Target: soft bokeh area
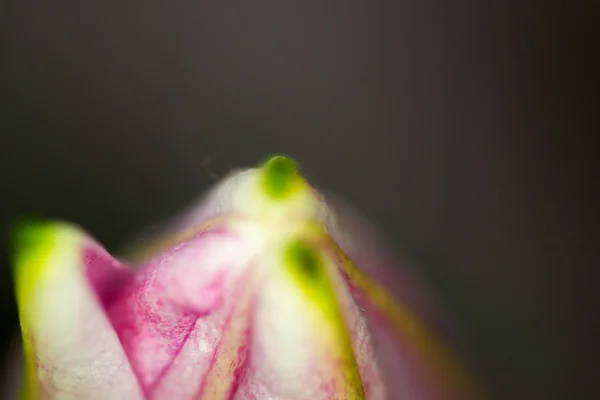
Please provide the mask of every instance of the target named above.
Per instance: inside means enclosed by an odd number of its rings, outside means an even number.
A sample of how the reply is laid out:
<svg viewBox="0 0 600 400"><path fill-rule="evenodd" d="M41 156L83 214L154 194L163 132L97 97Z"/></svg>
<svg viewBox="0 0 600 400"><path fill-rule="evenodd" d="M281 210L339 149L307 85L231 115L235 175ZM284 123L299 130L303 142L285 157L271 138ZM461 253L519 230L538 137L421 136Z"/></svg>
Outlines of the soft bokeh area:
<svg viewBox="0 0 600 400"><path fill-rule="evenodd" d="M597 25L592 8L513 2L447 2L440 0L414 0L378 2L155 2L4 1L0 2L0 184L0 220L3 229L18 215L27 214L72 220L85 227L112 251L141 229L178 211L232 168L254 165L270 152L284 152L298 160L305 174L319 185L342 196L367 214L425 279L450 310L474 352L481 373L501 399L576 398L586 391L585 336L579 336L591 307L592 280L586 278L588 267L598 263L592 256L595 231L592 168L598 104L598 61L591 56ZM12 297L8 260L3 256L1 266L1 328L4 355L17 331L16 311Z"/></svg>

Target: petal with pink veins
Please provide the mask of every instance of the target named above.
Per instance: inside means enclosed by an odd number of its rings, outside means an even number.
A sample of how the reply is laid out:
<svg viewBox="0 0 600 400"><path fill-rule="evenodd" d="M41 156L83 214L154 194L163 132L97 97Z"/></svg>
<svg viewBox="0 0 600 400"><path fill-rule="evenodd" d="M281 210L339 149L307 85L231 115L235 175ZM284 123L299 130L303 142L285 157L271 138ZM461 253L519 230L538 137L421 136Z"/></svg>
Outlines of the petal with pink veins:
<svg viewBox="0 0 600 400"><path fill-rule="evenodd" d="M137 267L135 271L123 265L76 227L59 223L26 225L19 229L15 276L27 365L29 399L211 399L253 400L258 399L306 400L347 399L471 400L484 398L454 354L437 334L440 317L431 299L410 276L392 271L397 266L365 224L347 209L319 193L299 174L294 163L286 157L273 157L261 166L232 174L191 210L167 226L166 235L151 238L148 245L128 254Z"/></svg>

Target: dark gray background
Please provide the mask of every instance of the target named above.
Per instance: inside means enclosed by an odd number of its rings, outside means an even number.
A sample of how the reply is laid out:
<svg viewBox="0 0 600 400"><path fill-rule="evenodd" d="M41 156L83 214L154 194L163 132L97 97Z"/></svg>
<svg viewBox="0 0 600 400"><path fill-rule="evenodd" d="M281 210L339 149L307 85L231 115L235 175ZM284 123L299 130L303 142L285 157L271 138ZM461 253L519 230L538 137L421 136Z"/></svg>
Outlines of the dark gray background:
<svg viewBox="0 0 600 400"><path fill-rule="evenodd" d="M145 224L163 218L188 203L214 181L207 170L223 175L231 168L254 164L268 152L285 152L299 160L305 172L320 185L341 194L367 213L405 256L414 263L457 318L499 398L575 398L592 388L584 358L596 336L585 325L591 318L593 252L597 237L592 194L599 98L597 12L593 2L560 6L555 2L406 0L394 2L285 2L269 1L209 2L196 1L144 2L16 1L0 1L1 78L0 139L0 221L4 228L16 215L31 214L68 219L81 223L112 250ZM5 339L17 328L7 260L2 258L2 329Z"/></svg>

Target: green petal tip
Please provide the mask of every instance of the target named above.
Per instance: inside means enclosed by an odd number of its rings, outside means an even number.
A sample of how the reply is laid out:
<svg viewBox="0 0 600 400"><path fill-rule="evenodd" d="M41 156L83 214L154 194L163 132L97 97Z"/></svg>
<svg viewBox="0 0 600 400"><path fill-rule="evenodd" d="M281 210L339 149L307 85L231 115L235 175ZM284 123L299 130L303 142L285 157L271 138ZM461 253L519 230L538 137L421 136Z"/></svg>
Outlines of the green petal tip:
<svg viewBox="0 0 600 400"><path fill-rule="evenodd" d="M295 162L291 158L284 156L278 155L270 157L262 166L264 189L269 196L276 199L283 199L290 195L298 185L299 179L298 169Z"/></svg>
<svg viewBox="0 0 600 400"><path fill-rule="evenodd" d="M37 218L21 218L14 223L11 231L10 240L10 253L13 262L13 266L17 267L22 259L28 255L36 254L40 250L46 248L57 224L53 221Z"/></svg>

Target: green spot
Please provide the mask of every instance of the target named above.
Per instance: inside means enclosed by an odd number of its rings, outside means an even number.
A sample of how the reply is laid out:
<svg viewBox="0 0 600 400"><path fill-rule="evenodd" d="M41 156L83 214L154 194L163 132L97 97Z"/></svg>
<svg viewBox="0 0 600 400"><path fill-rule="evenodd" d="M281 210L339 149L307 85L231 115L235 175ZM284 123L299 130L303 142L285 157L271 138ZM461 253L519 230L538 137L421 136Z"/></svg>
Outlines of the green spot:
<svg viewBox="0 0 600 400"><path fill-rule="evenodd" d="M42 219L28 218L23 218L18 220L17 220L13 226L11 238L11 248L13 256L20 253L24 250L38 247L43 243L47 235L49 229L51 229L53 224L50 222Z"/></svg>
<svg viewBox="0 0 600 400"><path fill-rule="evenodd" d="M19 220L14 224L10 244L10 252L13 259L13 267L18 269L28 265L34 259L39 258L40 255L48 253L51 247L56 229L56 223L52 221L42 219L24 218Z"/></svg>
<svg viewBox="0 0 600 400"><path fill-rule="evenodd" d="M284 156L273 156L262 166L265 191L271 196L278 199L284 198L293 192L296 187L298 186L299 178L298 170L293 160Z"/></svg>
<svg viewBox="0 0 600 400"><path fill-rule="evenodd" d="M322 261L317 251L304 242L299 241L291 243L287 250L287 260L289 264L293 269L304 277L313 280L319 278L322 267Z"/></svg>

